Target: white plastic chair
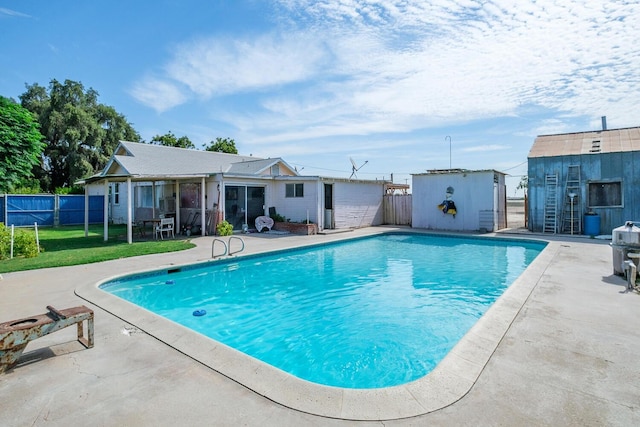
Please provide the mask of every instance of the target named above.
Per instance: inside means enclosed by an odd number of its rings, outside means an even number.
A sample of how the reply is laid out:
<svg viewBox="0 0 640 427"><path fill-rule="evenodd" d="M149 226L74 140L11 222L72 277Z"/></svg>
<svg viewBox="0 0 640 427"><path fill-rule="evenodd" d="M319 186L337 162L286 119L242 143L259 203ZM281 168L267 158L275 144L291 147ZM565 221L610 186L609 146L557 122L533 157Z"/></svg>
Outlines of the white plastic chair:
<svg viewBox="0 0 640 427"><path fill-rule="evenodd" d="M274 224L274 220L271 218L267 216L258 216L255 221L255 225L258 232L262 232L263 229L266 228L270 231Z"/></svg>
<svg viewBox="0 0 640 427"><path fill-rule="evenodd" d="M157 240L158 236L163 240L164 238L164 233L166 233L168 238L170 234L173 239L175 237L174 230L174 222L173 218L161 218L159 223L156 227L155 232Z"/></svg>

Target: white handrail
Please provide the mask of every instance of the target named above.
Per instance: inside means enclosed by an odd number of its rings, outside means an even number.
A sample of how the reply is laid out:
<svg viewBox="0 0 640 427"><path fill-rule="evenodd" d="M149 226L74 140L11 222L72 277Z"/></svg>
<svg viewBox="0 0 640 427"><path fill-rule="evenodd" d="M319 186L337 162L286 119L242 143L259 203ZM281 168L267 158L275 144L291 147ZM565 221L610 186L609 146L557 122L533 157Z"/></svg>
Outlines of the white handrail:
<svg viewBox="0 0 640 427"><path fill-rule="evenodd" d="M228 247L226 243L222 240L218 238L214 238L212 244L212 258L214 258L216 257L215 252L215 245L216 241L217 241L223 244L224 250L224 252L220 255L217 256L222 256L227 255L228 251Z"/></svg>

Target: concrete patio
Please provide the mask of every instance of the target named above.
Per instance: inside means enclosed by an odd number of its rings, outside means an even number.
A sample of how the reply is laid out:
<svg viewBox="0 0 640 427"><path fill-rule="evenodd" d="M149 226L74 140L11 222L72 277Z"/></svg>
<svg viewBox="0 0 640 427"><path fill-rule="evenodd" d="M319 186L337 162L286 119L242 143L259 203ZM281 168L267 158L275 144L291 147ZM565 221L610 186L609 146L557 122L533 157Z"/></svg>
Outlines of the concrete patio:
<svg viewBox="0 0 640 427"><path fill-rule="evenodd" d="M211 257L212 237L196 237L197 248L182 252L116 260L96 264L3 274L0 284L0 322L44 313L48 304L60 309L84 304L95 311L95 347L86 349L76 341L75 328L69 328L33 341L27 348L18 365L0 376L0 426L47 425L221 425L225 426L376 425L530 425L623 426L640 425L640 295L626 292L626 280L613 275L611 249L607 241L579 237L527 235L532 238L550 240L544 260L522 276L518 287L527 290L496 346L466 388L442 408L420 415L384 421L351 421L320 416L289 408L261 395L210 368L194 354L187 355L178 344L169 345L148 333L164 327L136 312L125 320L80 297L98 282L115 275L207 260ZM278 235L243 235L247 254L343 239L393 229L374 227L347 233L310 236ZM387 414L399 403L390 399Z"/></svg>

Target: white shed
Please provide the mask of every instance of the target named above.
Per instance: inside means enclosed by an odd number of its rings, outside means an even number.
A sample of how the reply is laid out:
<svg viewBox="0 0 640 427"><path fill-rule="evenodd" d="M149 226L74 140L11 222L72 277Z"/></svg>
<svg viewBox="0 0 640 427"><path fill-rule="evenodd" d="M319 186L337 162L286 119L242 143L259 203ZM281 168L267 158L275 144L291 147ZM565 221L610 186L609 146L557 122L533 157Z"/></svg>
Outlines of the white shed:
<svg viewBox="0 0 640 427"><path fill-rule="evenodd" d="M412 227L436 230L463 231L481 231L492 232L506 227L506 197L505 174L494 170L481 170L475 171L454 169L456 170L437 170L422 174L412 174Z"/></svg>

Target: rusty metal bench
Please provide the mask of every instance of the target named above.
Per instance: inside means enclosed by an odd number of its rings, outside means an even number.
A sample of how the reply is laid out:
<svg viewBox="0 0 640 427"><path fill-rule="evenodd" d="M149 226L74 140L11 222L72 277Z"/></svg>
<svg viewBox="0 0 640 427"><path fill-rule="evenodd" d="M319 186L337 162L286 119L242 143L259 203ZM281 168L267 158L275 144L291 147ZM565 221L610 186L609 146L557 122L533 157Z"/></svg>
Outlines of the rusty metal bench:
<svg viewBox="0 0 640 427"><path fill-rule="evenodd" d="M92 310L84 306L75 307L61 310L57 310L51 306L47 306L48 313L2 323L0 323L0 373L4 372L18 361L24 349L30 341L77 323L77 339L86 349L94 346L94 314ZM85 339L83 324L87 320L87 336Z"/></svg>

